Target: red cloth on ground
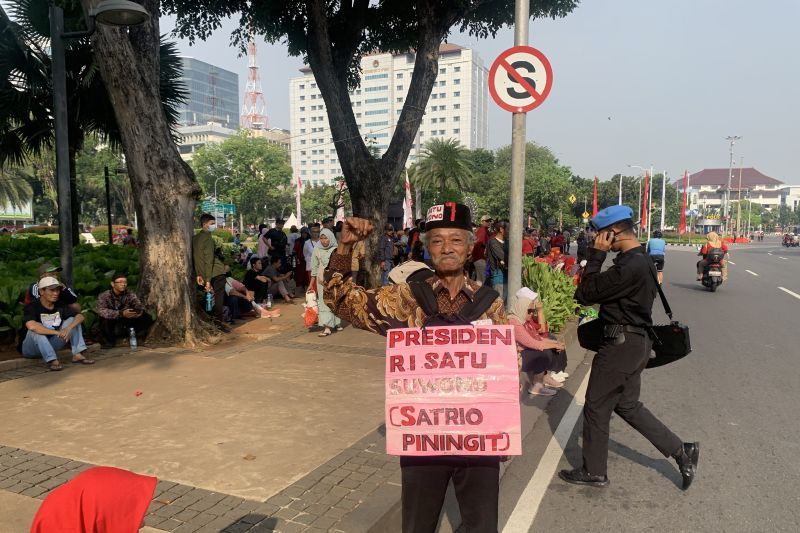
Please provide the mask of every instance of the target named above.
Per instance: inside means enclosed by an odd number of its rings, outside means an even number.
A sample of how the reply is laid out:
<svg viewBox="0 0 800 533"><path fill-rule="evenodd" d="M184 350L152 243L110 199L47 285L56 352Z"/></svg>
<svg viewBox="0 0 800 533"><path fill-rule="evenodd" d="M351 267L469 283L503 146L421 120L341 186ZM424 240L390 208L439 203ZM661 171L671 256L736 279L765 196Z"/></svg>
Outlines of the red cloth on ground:
<svg viewBox="0 0 800 533"><path fill-rule="evenodd" d="M111 467L95 467L82 472L70 481L51 492L39 508L31 527L30 533L137 533L141 527L144 516L153 496L157 481L155 477L140 475L129 471Z"/></svg>

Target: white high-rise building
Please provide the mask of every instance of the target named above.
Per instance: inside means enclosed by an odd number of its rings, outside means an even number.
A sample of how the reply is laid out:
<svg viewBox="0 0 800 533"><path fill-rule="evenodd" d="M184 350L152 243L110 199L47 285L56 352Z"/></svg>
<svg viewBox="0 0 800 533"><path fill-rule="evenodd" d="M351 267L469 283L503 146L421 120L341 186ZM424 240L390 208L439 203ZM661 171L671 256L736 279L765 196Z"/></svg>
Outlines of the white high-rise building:
<svg viewBox="0 0 800 533"><path fill-rule="evenodd" d="M432 138L455 139L469 149L486 148L488 144L488 104L487 69L475 51L453 44L444 44L440 46L439 71L419 129L418 140L412 148L408 163L413 163L426 142ZM310 67L301 68L302 76L290 79L291 164L296 176L300 177L305 185L331 184L342 173L328 121L325 105ZM361 134L382 153L387 149L404 104L414 68L415 54L411 52L402 54L374 54L362 58L361 86L352 92L350 97Z"/></svg>

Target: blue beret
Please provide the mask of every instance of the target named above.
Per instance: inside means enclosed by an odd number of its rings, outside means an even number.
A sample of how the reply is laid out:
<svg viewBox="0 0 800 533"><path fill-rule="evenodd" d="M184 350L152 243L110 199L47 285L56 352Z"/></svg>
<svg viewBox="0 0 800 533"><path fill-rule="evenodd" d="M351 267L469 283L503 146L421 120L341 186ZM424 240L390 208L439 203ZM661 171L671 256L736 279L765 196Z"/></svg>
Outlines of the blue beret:
<svg viewBox="0 0 800 533"><path fill-rule="evenodd" d="M613 205L598 212L596 216L592 220L592 225L597 229L603 229L621 221L633 218L633 211L630 207L623 205Z"/></svg>

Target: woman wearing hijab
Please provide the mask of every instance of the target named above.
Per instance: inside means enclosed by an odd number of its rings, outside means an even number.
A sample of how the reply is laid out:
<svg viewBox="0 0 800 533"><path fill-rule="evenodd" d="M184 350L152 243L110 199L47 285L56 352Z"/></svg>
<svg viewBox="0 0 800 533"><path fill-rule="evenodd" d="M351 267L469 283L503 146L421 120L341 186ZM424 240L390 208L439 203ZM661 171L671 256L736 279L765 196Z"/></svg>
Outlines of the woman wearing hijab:
<svg viewBox="0 0 800 533"><path fill-rule="evenodd" d="M82 533L137 533L142 526L145 514L152 499L157 482L157 478L136 474L129 471L111 467L93 467L79 474L73 479L50 493L39 508L31 527L30 533L52 533L59 532Z"/></svg>
<svg viewBox="0 0 800 533"><path fill-rule="evenodd" d="M697 263L697 279L698 281L702 280L704 269L708 264L707 255L712 249L722 249L726 257L729 250L721 238L717 233L712 231L707 236L707 242L701 249L698 255L704 258ZM723 281L727 281L727 261L722 260L722 271Z"/></svg>
<svg viewBox="0 0 800 533"><path fill-rule="evenodd" d="M257 256L263 259L268 256L268 247L264 237L266 233L269 229L267 225L262 223L263 224L259 224L258 231L258 236L256 237L257 243Z"/></svg>
<svg viewBox="0 0 800 533"><path fill-rule="evenodd" d="M511 310L508 315L509 323L514 326L514 332L518 350L521 352L522 364L521 370L526 371L531 386L526 391L531 395L553 396L559 388L563 386L563 380L566 376L549 375L547 371L553 369L558 362L565 347L563 343L543 336L539 331L539 327L534 318L534 313L541 312L541 303L538 299L537 293L528 288L522 288L513 296L511 304Z"/></svg>
<svg viewBox="0 0 800 533"><path fill-rule="evenodd" d="M331 255L336 248L338 244L332 231L326 228L321 231L318 245L313 251L312 258L311 275L316 278L318 307L318 324L326 329L318 336L323 337L331 335L333 327L336 331L342 331L341 320L333 314L329 307L325 304L323 295L324 279L324 272L328 265Z"/></svg>
<svg viewBox="0 0 800 533"><path fill-rule="evenodd" d="M309 277L304 252L305 243L310 239L310 233L307 227L303 227L300 232L300 237L295 240L293 248L293 252L295 259L294 279L297 287L300 288L304 293L309 283Z"/></svg>

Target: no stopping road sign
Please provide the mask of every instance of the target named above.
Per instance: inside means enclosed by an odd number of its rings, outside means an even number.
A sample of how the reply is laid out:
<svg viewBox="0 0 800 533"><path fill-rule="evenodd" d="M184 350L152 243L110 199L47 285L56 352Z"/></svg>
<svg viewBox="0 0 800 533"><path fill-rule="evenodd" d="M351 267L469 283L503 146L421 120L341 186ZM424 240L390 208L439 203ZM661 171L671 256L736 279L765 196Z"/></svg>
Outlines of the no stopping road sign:
<svg viewBox="0 0 800 533"><path fill-rule="evenodd" d="M528 112L542 104L549 94L552 87L553 75L550 63L543 53L533 47L525 46L516 46L505 51L495 60L490 70L488 80L490 93L497 104L504 109L510 112Z"/></svg>

